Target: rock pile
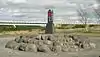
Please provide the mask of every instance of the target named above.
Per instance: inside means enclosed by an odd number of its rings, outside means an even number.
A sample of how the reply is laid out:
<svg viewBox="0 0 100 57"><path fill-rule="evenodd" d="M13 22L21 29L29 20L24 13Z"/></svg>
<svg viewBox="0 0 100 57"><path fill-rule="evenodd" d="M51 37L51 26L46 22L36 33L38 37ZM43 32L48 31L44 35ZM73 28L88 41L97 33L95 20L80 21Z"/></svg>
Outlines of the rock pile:
<svg viewBox="0 0 100 57"><path fill-rule="evenodd" d="M26 51L30 52L28 51L33 52L47 52L45 53L50 52L73 52L82 50L86 49L95 48L95 44L90 42L90 40L86 37L80 36L66 35L55 35L57 34L53 35L49 34L43 34L45 35L41 35L30 37L25 36L27 37L25 37L21 36L16 38L13 40L8 42L5 46L7 48L14 49L15 50Z"/></svg>

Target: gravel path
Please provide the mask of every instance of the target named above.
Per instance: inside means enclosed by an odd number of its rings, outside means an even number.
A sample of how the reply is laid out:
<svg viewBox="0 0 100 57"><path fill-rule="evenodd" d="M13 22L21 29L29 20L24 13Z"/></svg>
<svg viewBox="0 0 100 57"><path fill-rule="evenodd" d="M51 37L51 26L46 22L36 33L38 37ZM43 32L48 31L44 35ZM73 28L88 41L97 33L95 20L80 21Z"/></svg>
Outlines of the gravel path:
<svg viewBox="0 0 100 57"><path fill-rule="evenodd" d="M100 55L100 37L96 37L92 38L90 36L91 41L95 43L96 43L97 47L95 49L91 50L86 50L82 52L64 52L66 53L63 52L59 54L53 53L48 54L46 53L39 53L27 52L19 51L8 49L4 47L7 42L15 38L13 37L9 37L5 38L3 37L1 38L0 39L0 57L99 57Z"/></svg>

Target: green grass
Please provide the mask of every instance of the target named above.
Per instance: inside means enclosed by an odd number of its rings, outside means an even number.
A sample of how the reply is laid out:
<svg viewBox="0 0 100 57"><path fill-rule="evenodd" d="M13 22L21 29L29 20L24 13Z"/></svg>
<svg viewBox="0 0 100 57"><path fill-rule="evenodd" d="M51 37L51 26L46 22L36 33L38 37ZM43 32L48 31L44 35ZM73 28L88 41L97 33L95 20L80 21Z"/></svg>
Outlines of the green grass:
<svg viewBox="0 0 100 57"><path fill-rule="evenodd" d="M69 33L75 35L80 35L93 37L100 37L100 34L98 33Z"/></svg>
<svg viewBox="0 0 100 57"><path fill-rule="evenodd" d="M84 28L79 28L84 26L82 25L74 25L74 28L70 28L68 29L69 28L66 29L61 28L63 29L57 29L56 27L56 33L59 32L61 33L66 32L69 34L77 34L81 35L94 36L100 36L100 29L99 28L100 26L94 25L90 25L90 29L91 27L92 29L91 28L89 32L85 32ZM45 27L39 26L16 26L16 28L13 27L15 26L0 26L0 32L3 34L7 33L10 34L8 32L12 31L16 31L27 30L29 31L34 30L35 31L37 29L41 30L39 31L40 33L43 29L44 32ZM67 27L73 27L73 25L67 25ZM66 25L63 25L63 28L65 26L66 28ZM79 27L78 28L78 26L79 26Z"/></svg>
<svg viewBox="0 0 100 57"><path fill-rule="evenodd" d="M83 35L86 36L91 36L100 37L100 28L99 30L91 29L89 30L91 31L86 32L84 28L76 28L74 29L57 29L55 30L59 33L63 32L62 33L64 32L68 34Z"/></svg>
<svg viewBox="0 0 100 57"><path fill-rule="evenodd" d="M0 32L7 31L14 31L27 30L37 29L41 29L41 30L45 28L41 26L16 26L16 28L15 28L12 26L0 26Z"/></svg>

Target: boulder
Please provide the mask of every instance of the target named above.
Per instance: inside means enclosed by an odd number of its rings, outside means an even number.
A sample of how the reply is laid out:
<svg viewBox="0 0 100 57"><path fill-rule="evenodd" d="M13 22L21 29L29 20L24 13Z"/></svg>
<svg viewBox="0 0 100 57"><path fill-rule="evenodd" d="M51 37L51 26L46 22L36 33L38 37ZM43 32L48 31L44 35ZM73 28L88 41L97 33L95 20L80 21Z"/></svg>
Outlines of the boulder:
<svg viewBox="0 0 100 57"><path fill-rule="evenodd" d="M22 38L23 42L24 43L28 43L29 38Z"/></svg>
<svg viewBox="0 0 100 57"><path fill-rule="evenodd" d="M7 48L13 49L16 50L24 51L37 52L52 52L50 51L55 52L57 53L63 51L61 52L66 52L70 51L71 52L78 51L91 48L95 48L97 46L95 44L90 42L90 40L86 37L78 35L74 36L76 35L70 35L70 36L63 34L44 34L36 36L32 37L34 36L30 37L31 36L23 37L21 36L17 38L15 38L15 40L10 41L4 46Z"/></svg>
<svg viewBox="0 0 100 57"><path fill-rule="evenodd" d="M68 47L66 46L62 46L62 52L68 52Z"/></svg>
<svg viewBox="0 0 100 57"><path fill-rule="evenodd" d="M37 40L41 40L42 37L43 39L43 36L42 35L38 35L38 36L34 38Z"/></svg>
<svg viewBox="0 0 100 57"><path fill-rule="evenodd" d="M69 53L70 52L74 52L78 51L78 49L72 48L68 48Z"/></svg>
<svg viewBox="0 0 100 57"><path fill-rule="evenodd" d="M15 41L18 43L20 39L19 37L14 39L16 40Z"/></svg>
<svg viewBox="0 0 100 57"><path fill-rule="evenodd" d="M35 39L34 44L39 45L43 45L43 40L36 40Z"/></svg>
<svg viewBox="0 0 100 57"><path fill-rule="evenodd" d="M27 44L23 43L21 43L19 47L20 52L21 51L25 51L25 50L27 46Z"/></svg>
<svg viewBox="0 0 100 57"><path fill-rule="evenodd" d="M17 38L14 40L18 43L22 43L24 41L23 38Z"/></svg>
<svg viewBox="0 0 100 57"><path fill-rule="evenodd" d="M13 41L9 41L5 46L5 48L16 49L16 51L19 47L19 44L16 42L12 40Z"/></svg>
<svg viewBox="0 0 100 57"><path fill-rule="evenodd" d="M53 42L48 40L46 40L42 42L45 44L48 45L53 45Z"/></svg>
<svg viewBox="0 0 100 57"><path fill-rule="evenodd" d="M13 45L13 49L16 50L18 50L20 45L20 43L17 43Z"/></svg>
<svg viewBox="0 0 100 57"><path fill-rule="evenodd" d="M52 51L54 52L58 52L57 53L62 51L62 49L60 45L56 45L55 47L54 45Z"/></svg>
<svg viewBox="0 0 100 57"><path fill-rule="evenodd" d="M36 52L37 52L37 48L35 44L27 44L26 49L25 47L25 51Z"/></svg>
<svg viewBox="0 0 100 57"><path fill-rule="evenodd" d="M41 45L38 47L38 51L41 52L45 52L46 53L51 52L50 47L49 49L48 45L47 45L43 44L45 45Z"/></svg>
<svg viewBox="0 0 100 57"><path fill-rule="evenodd" d="M35 39L33 38L31 39L30 37L27 42L27 43L34 44Z"/></svg>
<svg viewBox="0 0 100 57"><path fill-rule="evenodd" d="M90 43L90 47L92 48L96 48L96 44L92 43Z"/></svg>
<svg viewBox="0 0 100 57"><path fill-rule="evenodd" d="M60 45L61 45L61 42L57 41L53 41L53 46Z"/></svg>

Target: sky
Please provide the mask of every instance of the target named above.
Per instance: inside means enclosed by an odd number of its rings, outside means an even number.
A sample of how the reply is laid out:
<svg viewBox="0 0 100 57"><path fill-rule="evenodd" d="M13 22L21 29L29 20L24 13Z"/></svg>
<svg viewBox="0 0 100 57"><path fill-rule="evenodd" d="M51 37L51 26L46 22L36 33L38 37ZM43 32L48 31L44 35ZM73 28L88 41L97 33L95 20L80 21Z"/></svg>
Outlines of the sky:
<svg viewBox="0 0 100 57"><path fill-rule="evenodd" d="M79 4L83 9L84 7L87 11L89 10L89 13L92 13L92 9L90 12L90 9L86 9L89 7L92 5L93 5L97 4L96 0L0 0L0 20L5 21L22 21L37 22L46 22L47 20L47 12L49 8L52 9L53 9L54 13L54 22L57 23L72 23L70 22L74 23L72 22L76 23L74 22L78 23L77 19L78 19L76 8L77 9L79 8ZM89 17L90 19L92 15L89 15ZM94 17L91 18L95 19Z"/></svg>

